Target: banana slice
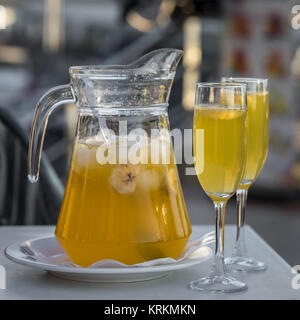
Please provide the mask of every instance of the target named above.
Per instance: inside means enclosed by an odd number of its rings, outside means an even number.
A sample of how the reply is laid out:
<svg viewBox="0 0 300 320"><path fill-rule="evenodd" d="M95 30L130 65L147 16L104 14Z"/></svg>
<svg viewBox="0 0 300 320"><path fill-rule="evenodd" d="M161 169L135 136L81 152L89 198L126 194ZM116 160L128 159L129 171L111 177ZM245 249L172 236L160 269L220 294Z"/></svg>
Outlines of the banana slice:
<svg viewBox="0 0 300 320"><path fill-rule="evenodd" d="M150 191L159 190L160 187L161 189L161 177L159 173L157 171L153 170L145 170L143 171L142 171L138 178L138 183L141 187Z"/></svg>
<svg viewBox="0 0 300 320"><path fill-rule="evenodd" d="M137 178L140 172L140 170L139 166L133 165L119 165L113 170L111 175L110 178L110 183L115 190L122 194L126 194L131 193L135 191Z"/></svg>

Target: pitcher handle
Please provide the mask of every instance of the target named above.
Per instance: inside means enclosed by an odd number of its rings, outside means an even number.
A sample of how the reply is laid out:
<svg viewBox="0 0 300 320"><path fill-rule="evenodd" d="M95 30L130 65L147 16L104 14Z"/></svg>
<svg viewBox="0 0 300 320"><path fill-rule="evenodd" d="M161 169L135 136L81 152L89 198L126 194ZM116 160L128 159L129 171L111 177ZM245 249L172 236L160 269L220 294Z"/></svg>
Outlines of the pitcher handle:
<svg viewBox="0 0 300 320"><path fill-rule="evenodd" d="M31 183L37 182L39 177L40 161L44 138L49 116L57 107L63 104L70 103L74 103L75 101L74 95L71 87L69 84L55 87L46 92L41 98L38 102L36 106L32 123L29 146L28 153L28 178Z"/></svg>

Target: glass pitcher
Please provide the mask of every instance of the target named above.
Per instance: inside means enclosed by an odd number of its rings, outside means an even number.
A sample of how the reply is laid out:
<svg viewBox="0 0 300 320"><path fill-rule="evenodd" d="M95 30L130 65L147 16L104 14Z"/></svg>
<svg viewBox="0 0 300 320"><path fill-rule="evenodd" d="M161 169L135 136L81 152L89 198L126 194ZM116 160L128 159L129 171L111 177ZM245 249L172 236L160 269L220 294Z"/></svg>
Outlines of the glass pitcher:
<svg viewBox="0 0 300 320"><path fill-rule="evenodd" d="M182 51L171 49L161 49L149 53L130 65L118 66L79 66L70 68L70 84L53 88L42 97L36 107L32 125L28 159L29 163L28 178L32 183L38 180L41 153L48 117L57 106L66 103L76 102L78 109L78 119L76 136L69 173L64 196L55 233L57 239L65 252L75 264L86 267L102 259L114 259L126 264L132 264L163 257L178 258L187 243L191 233L191 229L177 170L169 134L169 123L167 111L169 95L178 63L182 56Z"/></svg>

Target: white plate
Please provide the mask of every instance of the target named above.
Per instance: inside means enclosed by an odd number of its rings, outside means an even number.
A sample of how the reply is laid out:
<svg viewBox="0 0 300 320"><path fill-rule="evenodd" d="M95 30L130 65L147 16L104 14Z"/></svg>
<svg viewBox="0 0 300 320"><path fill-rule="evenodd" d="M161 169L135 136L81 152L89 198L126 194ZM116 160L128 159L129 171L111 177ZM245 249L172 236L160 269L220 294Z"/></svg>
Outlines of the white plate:
<svg viewBox="0 0 300 320"><path fill-rule="evenodd" d="M89 267L87 268L68 265L62 265L54 262L60 262L67 260L66 256L59 244L54 236L40 238L34 239L11 245L6 248L4 252L7 258L17 263L35 268L44 270L58 277L72 280L94 282L129 282L149 280L160 278L166 276L173 271L187 268L201 263L209 259L212 255L212 250L208 247L203 245L201 248L197 249L197 254L188 257L181 261L170 264L138 267Z"/></svg>

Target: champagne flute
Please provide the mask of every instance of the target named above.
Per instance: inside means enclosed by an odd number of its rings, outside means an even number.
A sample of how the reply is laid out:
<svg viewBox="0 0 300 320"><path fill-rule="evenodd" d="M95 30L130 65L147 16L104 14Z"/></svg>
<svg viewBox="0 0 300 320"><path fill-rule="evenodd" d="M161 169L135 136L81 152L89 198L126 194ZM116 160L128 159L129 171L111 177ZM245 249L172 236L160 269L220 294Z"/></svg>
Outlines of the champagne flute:
<svg viewBox="0 0 300 320"><path fill-rule="evenodd" d="M214 204L216 219L215 234L216 238L214 260L210 276L191 282L189 287L205 292L210 292L214 293L223 292L234 292L247 289L247 285L244 283L235 279L227 274L224 262L224 221L225 207L230 197L236 192L243 178L246 164L247 140L246 120L247 116L246 91L246 84L214 83L198 83L196 90L196 99L194 115L194 126L193 133L195 168L197 176L202 187L206 193L212 200Z"/></svg>
<svg viewBox="0 0 300 320"><path fill-rule="evenodd" d="M248 190L259 175L264 165L268 151L269 127L269 94L267 90L267 79L245 78L227 78L223 77L221 82L238 83L243 83L247 85L248 122L248 150L245 173L241 184L236 194L237 200L237 227L236 242L231 257L225 259L225 263L230 266L231 271L243 271L247 272L262 271L266 269L266 265L262 262L256 260L248 256L246 247L245 236L245 215Z"/></svg>

